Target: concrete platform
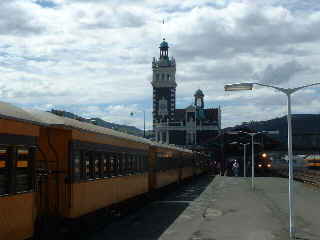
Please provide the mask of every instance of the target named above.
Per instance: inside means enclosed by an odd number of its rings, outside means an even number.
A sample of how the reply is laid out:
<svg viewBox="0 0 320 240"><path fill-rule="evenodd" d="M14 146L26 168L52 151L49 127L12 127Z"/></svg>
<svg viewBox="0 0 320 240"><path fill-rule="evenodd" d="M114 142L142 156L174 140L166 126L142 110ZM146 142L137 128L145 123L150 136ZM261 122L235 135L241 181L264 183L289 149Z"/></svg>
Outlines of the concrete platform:
<svg viewBox="0 0 320 240"><path fill-rule="evenodd" d="M166 240L224 240L228 239L247 240L276 240L289 239L288 179L279 178L255 178L256 191L252 192L250 188L250 178L222 177L218 176L214 178L206 177L186 187L179 192L174 193L167 198L153 203L135 214L118 223L113 224L90 238L95 240L102 239L128 239L151 240L155 239ZM297 239L314 240L320 240L320 189L295 181L294 186Z"/></svg>

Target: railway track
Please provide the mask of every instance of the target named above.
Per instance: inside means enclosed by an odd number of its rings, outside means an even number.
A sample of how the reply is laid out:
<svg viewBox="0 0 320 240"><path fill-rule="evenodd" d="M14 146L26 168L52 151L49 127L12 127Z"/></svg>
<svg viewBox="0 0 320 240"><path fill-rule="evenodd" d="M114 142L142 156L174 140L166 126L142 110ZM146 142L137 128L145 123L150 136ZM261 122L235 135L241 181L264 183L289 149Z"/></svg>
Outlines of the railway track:
<svg viewBox="0 0 320 240"><path fill-rule="evenodd" d="M302 182L313 185L320 188L320 172L319 170L315 170L304 168L294 168L293 174L294 180ZM283 168L278 168L274 169L275 174L280 176L283 177L288 177L288 168L286 167L281 167Z"/></svg>

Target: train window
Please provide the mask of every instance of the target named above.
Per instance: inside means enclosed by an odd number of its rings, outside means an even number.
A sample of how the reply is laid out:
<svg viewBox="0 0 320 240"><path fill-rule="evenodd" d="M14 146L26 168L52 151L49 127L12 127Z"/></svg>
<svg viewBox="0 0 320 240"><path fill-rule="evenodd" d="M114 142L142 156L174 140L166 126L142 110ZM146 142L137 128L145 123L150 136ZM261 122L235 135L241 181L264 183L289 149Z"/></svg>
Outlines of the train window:
<svg viewBox="0 0 320 240"><path fill-rule="evenodd" d="M81 151L77 150L73 152L73 178L74 180L78 180L80 179L81 159Z"/></svg>
<svg viewBox="0 0 320 240"><path fill-rule="evenodd" d="M132 166L132 170L135 174L137 171L137 155L133 155L133 162Z"/></svg>
<svg viewBox="0 0 320 240"><path fill-rule="evenodd" d="M85 152L83 153L82 166L82 171L81 178L84 179L88 179L90 175L90 156L89 152Z"/></svg>
<svg viewBox="0 0 320 240"><path fill-rule="evenodd" d="M134 166L135 156L133 155L131 155L130 168L130 173L133 173L134 171Z"/></svg>
<svg viewBox="0 0 320 240"><path fill-rule="evenodd" d="M136 173L138 169L138 155L135 155L134 158L134 172Z"/></svg>
<svg viewBox="0 0 320 240"><path fill-rule="evenodd" d="M114 154L114 174L117 175L119 174L119 158L118 154Z"/></svg>
<svg viewBox="0 0 320 240"><path fill-rule="evenodd" d="M94 179L96 177L95 172L95 156L94 152L88 152L89 166L89 177L90 179Z"/></svg>
<svg viewBox="0 0 320 240"><path fill-rule="evenodd" d="M115 174L115 164L116 164L114 155L112 154L109 155L110 163L110 174L113 175Z"/></svg>
<svg viewBox="0 0 320 240"><path fill-rule="evenodd" d="M105 153L103 153L102 156L102 161L103 169L102 167L103 176L106 177L108 176L108 172L109 166L108 161L109 163L108 155Z"/></svg>
<svg viewBox="0 0 320 240"><path fill-rule="evenodd" d="M120 161L119 164L120 162L119 169L120 167L120 172L121 174L125 174L125 154L123 153L121 154L119 154Z"/></svg>
<svg viewBox="0 0 320 240"><path fill-rule="evenodd" d="M144 164L143 163L144 168L143 166L145 172L148 171L148 158L146 155L144 158L144 162L143 160Z"/></svg>
<svg viewBox="0 0 320 240"><path fill-rule="evenodd" d="M6 148L0 148L0 195L7 194L8 194L9 190L9 186L8 167L8 149Z"/></svg>
<svg viewBox="0 0 320 240"><path fill-rule="evenodd" d="M134 157L130 154L129 156L128 154L128 173L131 174L132 172L132 161L133 163L132 158Z"/></svg>
<svg viewBox="0 0 320 240"><path fill-rule="evenodd" d="M141 160L141 156L139 154L137 157L137 162L136 166L137 164L137 169L136 170L138 173L141 172L140 166L141 164L140 165Z"/></svg>
<svg viewBox="0 0 320 240"><path fill-rule="evenodd" d="M144 170L144 161L145 157L143 156L141 156L141 161L140 165L141 163L140 169L141 167L141 172L144 172L145 168Z"/></svg>
<svg viewBox="0 0 320 240"><path fill-rule="evenodd" d="M127 174L128 170L128 156L125 152L123 155L123 173L126 174Z"/></svg>
<svg viewBox="0 0 320 240"><path fill-rule="evenodd" d="M141 171L144 172L146 171L146 158L144 155L141 160Z"/></svg>
<svg viewBox="0 0 320 240"><path fill-rule="evenodd" d="M16 149L16 192L22 192L32 190L32 174L30 166L31 160L31 155L29 149L20 147Z"/></svg>
<svg viewBox="0 0 320 240"><path fill-rule="evenodd" d="M126 170L127 168L127 173L130 174L131 170L131 155L129 154L127 154L127 165L126 163L127 167Z"/></svg>
<svg viewBox="0 0 320 240"><path fill-rule="evenodd" d="M115 168L114 166L115 170L115 174L118 175L119 175L120 171L120 158L119 154L116 154L114 155L115 159Z"/></svg>
<svg viewBox="0 0 320 240"><path fill-rule="evenodd" d="M139 171L140 173L143 172L143 156L140 156L139 161Z"/></svg>
<svg viewBox="0 0 320 240"><path fill-rule="evenodd" d="M97 153L94 153L93 158L93 166L94 164L93 168L94 166L93 172L94 170L94 176L95 178L99 178L100 176L100 171L99 173L100 166L99 168L100 162L100 157L99 155L101 154Z"/></svg>
<svg viewBox="0 0 320 240"><path fill-rule="evenodd" d="M135 172L135 155L132 155L131 158L131 169L130 167L131 173L133 173Z"/></svg>

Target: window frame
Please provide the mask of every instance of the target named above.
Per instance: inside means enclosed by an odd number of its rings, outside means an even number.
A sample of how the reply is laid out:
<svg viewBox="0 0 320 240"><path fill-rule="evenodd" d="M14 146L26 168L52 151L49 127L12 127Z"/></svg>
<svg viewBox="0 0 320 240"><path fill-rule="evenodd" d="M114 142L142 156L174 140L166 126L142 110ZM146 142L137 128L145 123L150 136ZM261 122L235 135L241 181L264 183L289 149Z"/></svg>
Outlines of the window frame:
<svg viewBox="0 0 320 240"><path fill-rule="evenodd" d="M70 175L70 183L79 181L80 182L105 179L107 178L126 175L133 175L146 170L148 151L146 150L140 150L127 148L105 144L100 144L75 140L71 140L69 149L70 151L69 155L70 169L69 173ZM75 176L74 171L74 158L77 151L80 152L80 179ZM94 171L96 167L100 167L98 172ZM89 159L89 166L85 165ZM98 162L94 161L98 159ZM141 161L138 164L137 161Z"/></svg>
<svg viewBox="0 0 320 240"><path fill-rule="evenodd" d="M3 197L32 192L35 192L35 172L34 168L35 164L35 152L37 148L35 144L19 144L14 145L6 144L0 144L0 149L5 148L7 152L7 158L5 162L6 166L5 168L7 180L5 184L7 184L6 191L0 194L0 198ZM18 149L23 149L28 151L28 155L27 159L22 160L18 160ZM26 184L25 182L26 187L21 189L17 189L17 182L22 180L17 178L23 176L21 175L26 175ZM27 166L23 169L17 166L19 161L27 161Z"/></svg>

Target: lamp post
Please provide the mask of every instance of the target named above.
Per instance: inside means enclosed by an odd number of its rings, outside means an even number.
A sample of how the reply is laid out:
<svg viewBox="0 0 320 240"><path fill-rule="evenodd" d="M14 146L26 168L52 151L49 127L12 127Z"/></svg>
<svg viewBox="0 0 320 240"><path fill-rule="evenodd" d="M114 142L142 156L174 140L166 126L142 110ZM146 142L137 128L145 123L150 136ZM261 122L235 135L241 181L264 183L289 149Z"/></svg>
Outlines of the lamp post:
<svg viewBox="0 0 320 240"><path fill-rule="evenodd" d="M145 137L145 110L143 110L144 116L144 139Z"/></svg>
<svg viewBox="0 0 320 240"><path fill-rule="evenodd" d="M258 83L239 83L235 84L231 84L225 85L225 91L233 91L248 90L252 90L254 84L271 88L275 89L283 93L287 96L287 107L288 115L287 113L288 131L288 147L289 169L289 197L290 219L290 238L291 240L295 239L295 232L296 232L294 220L294 209L293 186L293 173L292 160L293 156L292 151L292 129L291 106L291 95L301 89L312 86L317 85L319 85L320 83L316 83L302 86L295 88L282 88L270 85Z"/></svg>
<svg viewBox="0 0 320 240"><path fill-rule="evenodd" d="M254 133L242 132L249 135L250 135L252 140L251 144L252 146L252 155L251 170L252 173L250 174L252 174L251 179L251 188L253 192L255 190L254 185L254 170L255 166L254 159L254 136L258 134L260 134L260 132Z"/></svg>
<svg viewBox="0 0 320 240"><path fill-rule="evenodd" d="M243 145L244 149L244 171L243 176L246 177L246 145L249 145L251 143L241 143L239 144Z"/></svg>
<svg viewBox="0 0 320 240"><path fill-rule="evenodd" d="M144 132L143 130L144 137L145 139L145 110L141 110L143 111L144 121ZM134 112L132 112L131 111L130 116L133 116L134 114ZM140 112L140 111L139 110L139 112Z"/></svg>

